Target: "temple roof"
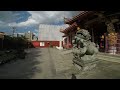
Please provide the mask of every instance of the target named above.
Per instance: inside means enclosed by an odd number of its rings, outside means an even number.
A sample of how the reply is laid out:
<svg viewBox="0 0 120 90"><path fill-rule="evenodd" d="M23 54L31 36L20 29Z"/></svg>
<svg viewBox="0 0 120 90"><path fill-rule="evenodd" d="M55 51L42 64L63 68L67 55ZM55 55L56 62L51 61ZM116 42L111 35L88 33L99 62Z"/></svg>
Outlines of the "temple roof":
<svg viewBox="0 0 120 90"><path fill-rule="evenodd" d="M75 16L71 19L65 18L65 23L67 24L71 24L75 22L80 19L80 20L85 19L83 18L94 13L94 11L84 11L82 12L76 16Z"/></svg>
<svg viewBox="0 0 120 90"><path fill-rule="evenodd" d="M60 32L65 33L66 33L71 30L75 29L77 27L77 23L75 22L67 28L63 30L64 29L60 29Z"/></svg>
<svg viewBox="0 0 120 90"><path fill-rule="evenodd" d="M68 35L65 34L61 37L66 37Z"/></svg>

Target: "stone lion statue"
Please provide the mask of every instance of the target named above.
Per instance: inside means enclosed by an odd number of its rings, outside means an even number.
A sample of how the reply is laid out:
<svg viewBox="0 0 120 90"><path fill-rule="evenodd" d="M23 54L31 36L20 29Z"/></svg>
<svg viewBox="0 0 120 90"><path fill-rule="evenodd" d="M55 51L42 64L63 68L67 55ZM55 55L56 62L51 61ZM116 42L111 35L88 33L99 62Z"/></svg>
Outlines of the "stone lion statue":
<svg viewBox="0 0 120 90"><path fill-rule="evenodd" d="M98 49L93 41L92 43L91 40L90 41L91 37L91 36L88 31L89 30L81 29L78 31L77 30L75 37L72 42L73 42L73 53L74 57L73 62L74 62L81 65L82 67L84 61L85 62L90 62L95 60L95 56L98 52Z"/></svg>

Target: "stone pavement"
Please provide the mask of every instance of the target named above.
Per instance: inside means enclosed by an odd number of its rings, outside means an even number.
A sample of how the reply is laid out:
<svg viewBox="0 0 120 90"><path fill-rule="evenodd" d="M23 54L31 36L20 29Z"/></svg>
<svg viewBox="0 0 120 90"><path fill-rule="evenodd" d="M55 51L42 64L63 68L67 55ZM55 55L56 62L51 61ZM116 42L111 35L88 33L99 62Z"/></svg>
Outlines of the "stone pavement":
<svg viewBox="0 0 120 90"><path fill-rule="evenodd" d="M99 60L99 62L95 68L89 71L81 71L77 69L79 68L74 67L72 63L72 60L73 56L70 52L72 51L68 50L68 53L66 49L65 51L61 50L59 51L55 49L51 49L52 54L53 53L55 52L57 54L54 54L54 58L55 57L54 61L56 68L57 73L62 75L65 76L66 79L71 79L71 75L72 73L76 75L77 79L119 79L120 77L120 72L119 67L120 69L120 64L118 63L118 59L120 62L119 55L116 57L116 56L114 57L110 55L109 56L102 54L100 54L96 56ZM59 57L59 59L56 58ZM99 58L102 57L101 59ZM105 60L102 60L103 59Z"/></svg>
<svg viewBox="0 0 120 90"><path fill-rule="evenodd" d="M21 60L17 60L16 62L11 62L2 66L0 66L0 79L71 79L73 73L74 74L75 74L78 80L79 79L119 79L120 77L120 64L115 62L111 62L106 60L103 60L99 59L100 61L97 66L97 67L89 71L87 71L81 72L78 68L73 66L72 61L73 56L71 53L63 54L63 50L59 50L55 48L33 48L35 49L31 49L27 50L27 54L28 53L25 59ZM113 61L116 58L112 58ZM108 58L109 60L108 56L106 59Z"/></svg>

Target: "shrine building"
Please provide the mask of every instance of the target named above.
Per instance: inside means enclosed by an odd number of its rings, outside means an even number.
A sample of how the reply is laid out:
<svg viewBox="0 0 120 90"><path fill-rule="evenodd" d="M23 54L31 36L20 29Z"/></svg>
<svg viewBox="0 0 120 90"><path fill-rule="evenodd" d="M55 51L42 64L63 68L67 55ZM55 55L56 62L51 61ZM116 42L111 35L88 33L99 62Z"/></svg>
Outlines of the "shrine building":
<svg viewBox="0 0 120 90"><path fill-rule="evenodd" d="M67 49L68 49L72 48L73 44L72 45L72 40L73 40L75 35L77 31L77 30L81 29L85 29L89 31L91 36L91 41L94 42L99 45L99 50L100 52L113 53L120 53L120 12L118 11L112 11L114 12L110 11L82 11L84 12L79 12L81 13L77 15L70 19L69 18L65 18L65 24L67 24L70 26L65 29L60 29L60 32L63 33L64 33L63 38L63 47Z"/></svg>

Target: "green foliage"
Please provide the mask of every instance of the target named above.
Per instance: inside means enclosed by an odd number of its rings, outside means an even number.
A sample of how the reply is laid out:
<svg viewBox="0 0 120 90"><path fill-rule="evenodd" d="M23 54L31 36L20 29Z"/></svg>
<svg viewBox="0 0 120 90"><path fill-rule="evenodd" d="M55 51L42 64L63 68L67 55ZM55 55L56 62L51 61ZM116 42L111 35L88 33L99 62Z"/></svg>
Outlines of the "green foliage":
<svg viewBox="0 0 120 90"><path fill-rule="evenodd" d="M23 49L27 48L27 42L28 42L26 38L24 36L20 37L17 37L5 36L3 42L4 49ZM2 44L0 41L0 46Z"/></svg>

